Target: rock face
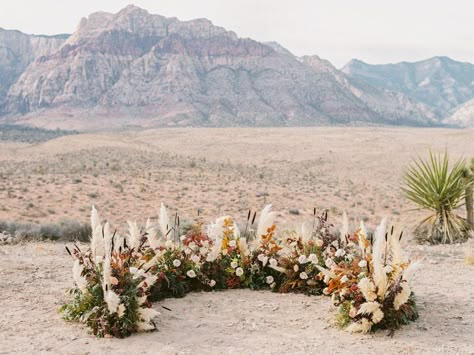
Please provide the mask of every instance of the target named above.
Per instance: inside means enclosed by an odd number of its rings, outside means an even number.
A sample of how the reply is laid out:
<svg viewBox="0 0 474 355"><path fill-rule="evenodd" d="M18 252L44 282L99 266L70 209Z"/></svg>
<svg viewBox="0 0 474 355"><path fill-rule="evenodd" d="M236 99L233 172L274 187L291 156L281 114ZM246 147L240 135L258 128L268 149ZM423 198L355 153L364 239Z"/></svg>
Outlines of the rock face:
<svg viewBox="0 0 474 355"><path fill-rule="evenodd" d="M447 124L464 127L474 127L474 99L471 100L458 107L454 112L445 122Z"/></svg>
<svg viewBox="0 0 474 355"><path fill-rule="evenodd" d="M351 77L362 80L377 88L381 88L406 95L425 104L433 109L439 118L445 118L453 108L460 105L474 97L474 64L458 62L446 57L436 57L422 61L413 63L404 62L396 64L378 65L371 65L358 60L352 60L341 70Z"/></svg>
<svg viewBox="0 0 474 355"><path fill-rule="evenodd" d="M237 37L235 33L216 26L206 19L184 21L151 14L134 6L129 6L115 14L99 12L81 20L76 32L69 37L39 38L24 35L23 64L0 75L7 76L1 107L5 120L18 121L50 128L78 129L129 125L152 126L266 126L350 124L389 124L428 125L434 123L437 116L430 107L397 90L381 88L340 72L328 62L316 57L298 58L276 43L263 43ZM44 45L32 46L42 41Z"/></svg>
<svg viewBox="0 0 474 355"><path fill-rule="evenodd" d="M47 56L57 51L66 40L67 35L49 36L41 36L27 35L17 31L5 30L0 27L0 102L4 99L11 85L14 84L30 63L32 63L35 59L43 56Z"/></svg>

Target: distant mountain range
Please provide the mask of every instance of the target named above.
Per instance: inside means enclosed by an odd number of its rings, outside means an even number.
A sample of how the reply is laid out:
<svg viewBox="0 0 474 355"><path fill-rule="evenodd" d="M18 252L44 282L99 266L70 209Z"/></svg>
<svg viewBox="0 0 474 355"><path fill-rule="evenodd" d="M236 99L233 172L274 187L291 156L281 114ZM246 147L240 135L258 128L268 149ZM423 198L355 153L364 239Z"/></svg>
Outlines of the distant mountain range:
<svg viewBox="0 0 474 355"><path fill-rule="evenodd" d="M97 12L82 20L73 35L36 36L0 29L0 122L26 124L50 128L75 129L95 129L130 126L157 127L168 126L302 126L325 125L377 125L382 124L428 126L444 124L474 126L473 103L466 103L474 97L474 65L455 61L445 57L437 57L420 62L383 65L370 65L354 59L341 70L316 56L296 57L277 43L263 43L237 36L205 19L186 21L151 14L135 6L128 6L116 14Z"/></svg>

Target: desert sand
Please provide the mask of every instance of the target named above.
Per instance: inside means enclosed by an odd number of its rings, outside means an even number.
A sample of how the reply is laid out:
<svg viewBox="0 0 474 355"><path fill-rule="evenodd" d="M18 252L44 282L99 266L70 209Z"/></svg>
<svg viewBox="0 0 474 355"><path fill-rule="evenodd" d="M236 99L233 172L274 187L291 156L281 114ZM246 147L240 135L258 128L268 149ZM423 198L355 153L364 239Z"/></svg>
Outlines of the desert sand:
<svg viewBox="0 0 474 355"><path fill-rule="evenodd" d="M64 250L63 243L30 243L20 245L0 247L0 288L1 292L0 315L0 354L20 353L109 354L147 353L152 354L284 354L473 354L474 314L474 267L464 265L460 246L411 247L413 257L425 256L424 266L413 281L421 318L396 332L392 338L385 331L372 335L355 335L340 330L331 323L335 310L328 297L321 297L242 290L191 294L181 299L168 299L154 305L161 313L157 320L158 332L134 335L125 339L98 339L88 335L86 329L79 325L65 323L57 312L59 306L66 300L65 289L71 286L71 260ZM171 311L163 309L161 305L168 307Z"/></svg>
<svg viewBox="0 0 474 355"><path fill-rule="evenodd" d="M281 222L291 223L310 219L313 207L329 209L330 217L336 224L342 211L346 210L353 220L363 219L373 226L384 215L393 223L405 225L408 235L424 212L410 210L415 207L405 200L400 191L402 173L411 158L447 148L454 159L474 156L474 132L469 130L396 128L177 129L85 134L63 137L34 145L6 142L0 143L0 220L46 223L66 218L87 222L91 204L97 204L102 217L110 219L119 229L126 218L144 223L146 217L156 215L161 201L186 218L192 218L199 207L208 221L223 212L245 218L248 208L259 209L266 203L272 202ZM418 246L409 237L405 240L413 259L423 259L423 267L415 278L414 286L421 319L395 332L393 338L382 332L372 335L352 335L338 329L331 321L335 311L328 298L245 290L191 294L182 299L169 299L154 305L162 314L157 320L158 332L135 335L126 339L95 339L81 326L65 323L56 310L67 299L64 291L72 285L71 269L72 261L65 251L63 243L34 242L0 246L0 353L185 353L235 353L416 354L474 354L474 266L463 265L462 246ZM290 214L290 209L298 209L299 215Z"/></svg>

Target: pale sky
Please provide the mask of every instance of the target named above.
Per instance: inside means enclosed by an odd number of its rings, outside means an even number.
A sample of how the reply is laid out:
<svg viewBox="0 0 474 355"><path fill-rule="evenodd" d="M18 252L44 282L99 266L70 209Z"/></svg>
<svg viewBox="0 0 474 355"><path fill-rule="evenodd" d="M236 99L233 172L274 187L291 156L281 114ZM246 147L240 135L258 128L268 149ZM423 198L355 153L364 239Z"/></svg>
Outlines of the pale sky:
<svg viewBox="0 0 474 355"><path fill-rule="evenodd" d="M195 18L208 18L215 24L234 31L241 37L249 37L259 41L277 41L297 56L316 54L340 67L354 57L373 64L406 61L415 61L438 55L445 55L457 60L474 63L474 0L259 0L51 0L0 0L0 27L7 29L17 29L26 33L43 34L72 33L81 19L96 11L116 12L131 3L157 14L187 20Z"/></svg>

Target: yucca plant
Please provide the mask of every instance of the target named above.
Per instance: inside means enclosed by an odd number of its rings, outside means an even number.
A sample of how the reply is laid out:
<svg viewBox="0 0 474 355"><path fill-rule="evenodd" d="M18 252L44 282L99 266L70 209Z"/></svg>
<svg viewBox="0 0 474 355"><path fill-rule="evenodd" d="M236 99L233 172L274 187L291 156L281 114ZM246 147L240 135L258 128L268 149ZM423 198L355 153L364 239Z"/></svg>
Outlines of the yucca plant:
<svg viewBox="0 0 474 355"><path fill-rule="evenodd" d="M420 209L425 209L434 212L422 221L418 228L428 225L426 238L432 243L451 243L464 240L466 237L467 225L466 220L458 215L456 210L464 204L466 188L471 182L465 178L465 164L464 160L458 160L450 169L449 162L449 157L447 151L443 155L430 153L429 159L425 160L421 158L415 159L405 172L404 177L404 185L402 189L408 199L417 204Z"/></svg>

